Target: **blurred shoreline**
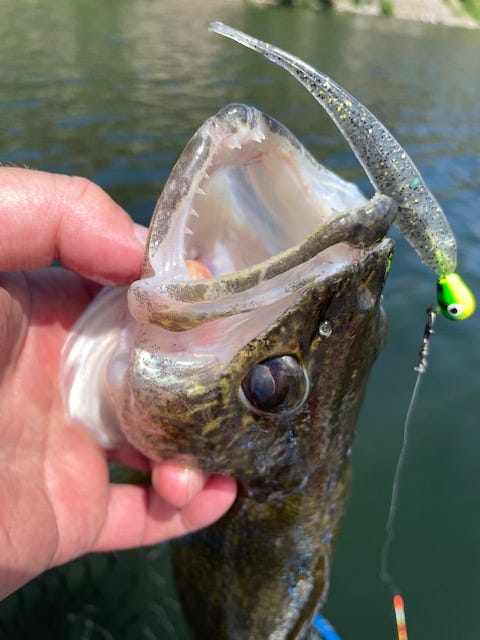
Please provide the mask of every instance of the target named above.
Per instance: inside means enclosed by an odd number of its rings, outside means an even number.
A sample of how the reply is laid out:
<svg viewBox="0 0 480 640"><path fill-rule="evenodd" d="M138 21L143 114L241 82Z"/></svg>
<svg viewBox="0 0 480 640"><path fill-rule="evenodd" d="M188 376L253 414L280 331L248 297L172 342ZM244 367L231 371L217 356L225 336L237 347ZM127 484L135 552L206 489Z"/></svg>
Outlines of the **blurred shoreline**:
<svg viewBox="0 0 480 640"><path fill-rule="evenodd" d="M301 7L319 8L329 6L331 10L342 13L352 13L364 15L378 16L382 15L401 20L406 20L457 27L470 28L480 28L480 21L469 14L460 0L400 0L331 0L327 2L319 0L261 0L247 0L253 4L262 5L289 5Z"/></svg>

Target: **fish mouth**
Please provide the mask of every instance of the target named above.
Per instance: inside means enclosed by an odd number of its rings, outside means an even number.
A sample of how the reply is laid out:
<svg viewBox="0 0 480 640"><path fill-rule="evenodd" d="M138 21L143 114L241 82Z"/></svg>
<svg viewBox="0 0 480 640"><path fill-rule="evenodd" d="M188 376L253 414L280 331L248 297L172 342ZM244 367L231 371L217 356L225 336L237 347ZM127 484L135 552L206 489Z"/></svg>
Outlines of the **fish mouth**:
<svg viewBox="0 0 480 640"><path fill-rule="evenodd" d="M385 236L395 217L396 207L388 197L377 195L369 201L360 192L356 186L343 180L317 162L283 125L250 106L234 104L225 107L203 125L191 140L173 170L157 203L150 229L149 243L141 279L129 288L129 309L137 321L154 323L170 330L182 331L213 320L243 313L269 305L294 293L299 284L313 278L324 278L355 262L362 261L372 246ZM192 262L202 265L202 279L195 279L187 269Z"/></svg>

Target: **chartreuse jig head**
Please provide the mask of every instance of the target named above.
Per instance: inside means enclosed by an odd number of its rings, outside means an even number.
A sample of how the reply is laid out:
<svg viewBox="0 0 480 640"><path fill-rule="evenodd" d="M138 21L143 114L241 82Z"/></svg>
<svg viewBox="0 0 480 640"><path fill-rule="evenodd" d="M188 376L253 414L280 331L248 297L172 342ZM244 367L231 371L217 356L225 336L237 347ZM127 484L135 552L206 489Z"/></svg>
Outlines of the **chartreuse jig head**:
<svg viewBox="0 0 480 640"><path fill-rule="evenodd" d="M461 278L457 273L452 272L446 275L440 276L437 281L437 299L440 311L445 317L454 320L463 320L469 317L474 313L476 306L475 299L471 291Z"/></svg>
<svg viewBox="0 0 480 640"><path fill-rule="evenodd" d="M295 56L273 45L259 40L219 22L211 23L210 29L254 50L285 69L307 89L335 123L359 161L377 191L392 198L398 204L398 212L395 224L420 257L438 276L438 299L439 311L449 319L462 320L467 318L475 311L475 301L472 293L456 272L456 240L442 208L424 182L414 163L403 148L383 124L361 103L333 80Z"/></svg>

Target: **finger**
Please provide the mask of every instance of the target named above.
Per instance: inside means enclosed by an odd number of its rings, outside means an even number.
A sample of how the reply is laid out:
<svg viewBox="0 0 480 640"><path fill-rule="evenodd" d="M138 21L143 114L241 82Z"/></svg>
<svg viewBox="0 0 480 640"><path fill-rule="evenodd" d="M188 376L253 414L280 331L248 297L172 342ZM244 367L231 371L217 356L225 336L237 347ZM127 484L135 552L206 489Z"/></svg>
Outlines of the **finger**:
<svg viewBox="0 0 480 640"><path fill-rule="evenodd" d="M205 473L199 470L187 467L171 462L162 462L160 463L154 463L152 471L152 484L157 493L161 497L170 505L177 508L183 508L204 487L208 477Z"/></svg>
<svg viewBox="0 0 480 640"><path fill-rule="evenodd" d="M193 497L191 501L180 511L180 515L182 527L185 533L191 532L207 526L211 524L221 517L232 505L235 499L237 490L236 481L230 477L217 474L211 474L208 479L203 490Z"/></svg>
<svg viewBox="0 0 480 640"><path fill-rule="evenodd" d="M184 509L178 509L168 504L151 488L128 485L111 485L108 514L102 530L91 551L104 551L156 544L171 538L180 536L211 524L228 510L236 496L236 484L234 480L225 476L213 475L208 480L205 486L188 504Z"/></svg>
<svg viewBox="0 0 480 640"><path fill-rule="evenodd" d="M144 249L142 243L136 237L134 225L128 214L109 197L102 189L86 179L17 168L0 167L0 223L2 230L0 237L0 271L28 270L50 265L55 259L59 259L64 266L86 277L105 283L128 283L139 276Z"/></svg>

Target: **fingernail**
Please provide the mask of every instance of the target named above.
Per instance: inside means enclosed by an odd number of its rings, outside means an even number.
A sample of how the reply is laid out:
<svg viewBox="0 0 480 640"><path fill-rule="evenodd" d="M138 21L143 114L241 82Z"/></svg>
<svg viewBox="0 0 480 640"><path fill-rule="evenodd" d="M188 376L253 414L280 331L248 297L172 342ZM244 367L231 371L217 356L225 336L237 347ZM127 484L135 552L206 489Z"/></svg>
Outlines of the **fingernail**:
<svg viewBox="0 0 480 640"><path fill-rule="evenodd" d="M186 467L184 471L184 479L186 490L187 502L190 502L194 496L198 494L203 488L205 485L207 477L207 474L199 470Z"/></svg>

